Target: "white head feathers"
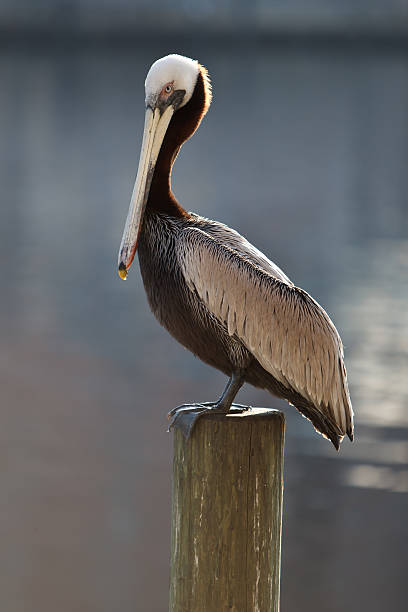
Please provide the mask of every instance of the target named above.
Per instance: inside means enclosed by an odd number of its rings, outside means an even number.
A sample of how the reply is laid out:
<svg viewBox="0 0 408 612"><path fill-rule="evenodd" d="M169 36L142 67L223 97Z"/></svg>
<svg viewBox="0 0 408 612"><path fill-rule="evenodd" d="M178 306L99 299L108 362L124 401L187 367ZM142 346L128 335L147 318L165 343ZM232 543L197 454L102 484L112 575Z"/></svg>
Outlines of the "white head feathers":
<svg viewBox="0 0 408 612"><path fill-rule="evenodd" d="M145 85L146 99L157 95L168 82L174 82L174 90L185 90L186 93L180 106L184 106L191 98L195 87L200 69L198 62L189 58L175 54L171 54L160 59L153 63L146 77Z"/></svg>

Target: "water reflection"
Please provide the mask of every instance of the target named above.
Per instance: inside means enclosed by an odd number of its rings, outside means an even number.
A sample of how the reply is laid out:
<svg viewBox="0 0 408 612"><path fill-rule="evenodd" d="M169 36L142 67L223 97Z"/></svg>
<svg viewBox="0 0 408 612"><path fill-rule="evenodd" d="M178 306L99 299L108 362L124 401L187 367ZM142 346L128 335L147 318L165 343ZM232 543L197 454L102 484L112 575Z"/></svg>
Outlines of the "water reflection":
<svg viewBox="0 0 408 612"><path fill-rule="evenodd" d="M397 471L387 467L377 467L370 465L356 465L350 469L346 477L346 484L353 486L366 488L381 489L402 493L408 493L408 470L401 470Z"/></svg>
<svg viewBox="0 0 408 612"><path fill-rule="evenodd" d="M3 606L9 610L111 610L156 612L167 607L171 438L165 434L165 412L183 401L215 398L224 385L223 376L201 364L169 338L149 313L136 266L127 284L120 283L115 272L116 255L135 173L142 126L144 74L153 59L169 51L160 43L131 51L106 49L2 54L1 58L0 119L0 176L3 203L0 208L1 290L1 382L3 401L1 437L3 512L1 516L0 590ZM245 387L239 399L253 404L283 407L288 415L282 609L325 610L404 610L402 571L405 560L408 370L408 217L406 168L408 87L407 56L402 52L378 53L343 49L223 46L183 45L178 51L199 57L212 70L215 104L197 135L180 155L174 175L174 189L185 206L232 225L268 254L300 285L308 289L332 314L344 340L357 428L356 444L345 443L339 456L296 412L260 391Z"/></svg>
<svg viewBox="0 0 408 612"><path fill-rule="evenodd" d="M359 249L350 249L349 257L350 261L351 285L346 288L341 313L347 323L347 332L351 340L349 367L358 383L353 394L358 410L360 423L370 425L398 427L407 426L408 380L408 241L397 240L393 241L383 239L370 242L363 251Z"/></svg>

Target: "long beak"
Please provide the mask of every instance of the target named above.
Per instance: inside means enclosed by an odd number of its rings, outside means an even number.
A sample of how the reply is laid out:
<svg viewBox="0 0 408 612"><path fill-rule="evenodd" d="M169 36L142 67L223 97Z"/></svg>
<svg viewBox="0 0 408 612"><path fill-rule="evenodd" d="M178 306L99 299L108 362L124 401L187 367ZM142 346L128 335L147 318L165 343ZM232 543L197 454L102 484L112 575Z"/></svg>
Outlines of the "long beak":
<svg viewBox="0 0 408 612"><path fill-rule="evenodd" d="M159 108L152 109L148 106L146 111L143 138L138 170L119 252L118 263L118 274L124 281L135 255L139 236L142 224L142 220L150 189L151 183L161 146L174 110L173 106L169 105L163 113Z"/></svg>

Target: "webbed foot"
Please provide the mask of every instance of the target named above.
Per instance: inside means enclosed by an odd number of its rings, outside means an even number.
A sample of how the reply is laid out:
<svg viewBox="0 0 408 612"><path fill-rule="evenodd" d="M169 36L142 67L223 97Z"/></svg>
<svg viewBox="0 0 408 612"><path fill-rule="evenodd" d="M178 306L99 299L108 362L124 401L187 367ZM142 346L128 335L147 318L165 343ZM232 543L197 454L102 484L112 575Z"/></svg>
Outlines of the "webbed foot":
<svg viewBox="0 0 408 612"><path fill-rule="evenodd" d="M232 404L230 408L226 410L221 402L202 402L204 403L192 404L183 404L171 410L168 414L170 422L168 432L174 427L179 429L187 440L190 437L196 423L199 418L206 414L213 413L223 414L232 413L241 413L247 411L250 407L239 404Z"/></svg>

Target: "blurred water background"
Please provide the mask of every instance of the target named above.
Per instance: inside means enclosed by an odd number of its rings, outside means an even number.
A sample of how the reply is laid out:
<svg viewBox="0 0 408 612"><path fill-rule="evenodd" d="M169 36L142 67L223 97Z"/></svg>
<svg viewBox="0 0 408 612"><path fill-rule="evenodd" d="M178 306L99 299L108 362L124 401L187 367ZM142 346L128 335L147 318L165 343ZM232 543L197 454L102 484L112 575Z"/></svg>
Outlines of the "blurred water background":
<svg viewBox="0 0 408 612"><path fill-rule="evenodd" d="M408 476L408 91L407 2L311 2L308 12L302 2L168 2L157 6L147 2L72 0L16 3L0 0L0 175L1 325L0 530L0 609L9 612L134 612L159 612L167 609L172 435L166 433L166 411L185 401L216 399L225 384L224 376L201 363L169 337L149 312L137 265L124 284L116 275L116 258L137 166L144 114L144 77L153 60L172 51L196 57L210 69L215 100L197 135L183 148L173 175L173 189L184 207L233 226L277 262L296 283L309 291L331 314L343 338L356 421L356 441L337 452L291 407L249 386L237 398L253 405L281 407L287 416L282 581L282 611L406 611Z"/></svg>

